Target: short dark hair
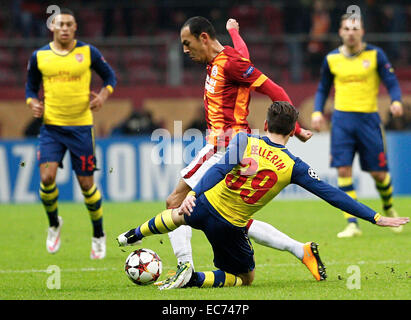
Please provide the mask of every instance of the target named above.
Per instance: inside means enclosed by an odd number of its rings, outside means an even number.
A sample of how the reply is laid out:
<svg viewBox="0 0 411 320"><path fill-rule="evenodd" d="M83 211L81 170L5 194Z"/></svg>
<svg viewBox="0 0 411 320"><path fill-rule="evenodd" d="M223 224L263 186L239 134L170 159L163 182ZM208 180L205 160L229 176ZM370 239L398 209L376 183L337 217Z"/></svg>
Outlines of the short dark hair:
<svg viewBox="0 0 411 320"><path fill-rule="evenodd" d="M295 127L296 122L299 114L298 110L287 101L274 101L268 109L267 114L268 132L273 133L284 135L284 136L290 134Z"/></svg>
<svg viewBox="0 0 411 320"><path fill-rule="evenodd" d="M189 25L189 29L192 35L193 35L197 38L199 38L200 34L204 32L208 34L212 40L216 38L216 32L213 26L209 20L203 17L199 16L195 16L188 19L183 25L181 29Z"/></svg>
<svg viewBox="0 0 411 320"><path fill-rule="evenodd" d="M61 7L60 12L59 14L63 14L70 15L74 17L75 17L74 12L70 9L66 8L62 8Z"/></svg>

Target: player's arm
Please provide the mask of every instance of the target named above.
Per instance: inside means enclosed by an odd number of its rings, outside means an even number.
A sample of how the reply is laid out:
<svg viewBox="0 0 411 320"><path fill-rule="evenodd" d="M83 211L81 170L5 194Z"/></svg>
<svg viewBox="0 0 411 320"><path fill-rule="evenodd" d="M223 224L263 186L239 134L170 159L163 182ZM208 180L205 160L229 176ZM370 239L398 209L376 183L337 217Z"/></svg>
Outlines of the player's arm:
<svg viewBox="0 0 411 320"><path fill-rule="evenodd" d="M394 218L384 217L365 205L359 202L354 200L344 192L320 180L313 170L304 162L297 158L292 174L291 183L294 183L300 186L324 200L333 206L360 218L381 226L398 226L408 222L410 218Z"/></svg>
<svg viewBox="0 0 411 320"><path fill-rule="evenodd" d="M97 111L101 108L104 103L113 92L117 82L114 71L111 67L106 61L98 49L90 45L91 63L91 68L96 71L98 75L102 78L103 82L103 86L99 93L91 92L92 98L90 102L90 108L95 111Z"/></svg>
<svg viewBox="0 0 411 320"><path fill-rule="evenodd" d="M321 68L320 77L320 81L316 93L314 103L314 110L312 114L311 123L312 128L317 131L320 131L324 121L323 114L324 107L330 91L332 84L333 80L333 76L329 68L327 57L325 57L322 64Z"/></svg>
<svg viewBox="0 0 411 320"><path fill-rule="evenodd" d="M402 96L401 91L398 80L394 72L393 68L384 52L380 48L377 51L377 67L378 73L386 88L391 98L391 104L390 109L391 113L395 116L402 116L403 112L402 103Z"/></svg>
<svg viewBox="0 0 411 320"><path fill-rule="evenodd" d="M231 171L234 167L242 161L244 152L248 142L248 135L240 131L230 142L224 155L220 160L220 161L207 170L207 171L192 191L189 192L179 209L179 213L190 215L192 209L195 205L195 201L198 196L210 189L223 180L227 173Z"/></svg>
<svg viewBox="0 0 411 320"><path fill-rule="evenodd" d="M249 52L246 44L242 38L239 33L239 26L238 22L234 19L229 19L226 24L226 28L230 35L234 45L234 48L245 58L249 59ZM285 91L279 86L270 80L265 86L263 82L264 88L257 87L256 91L264 94L269 96L274 101L287 101L292 103ZM300 124L296 121L296 127L295 134L301 141L305 142L311 138L312 132L308 130L301 128ZM268 81L269 79L265 80Z"/></svg>
<svg viewBox="0 0 411 320"><path fill-rule="evenodd" d="M235 49L244 57L248 59L250 58L248 49L246 44L242 38L239 33L239 26L238 22L234 19L228 19L228 20L226 24L226 28L229 33L233 43Z"/></svg>
<svg viewBox="0 0 411 320"><path fill-rule="evenodd" d="M268 96L273 101L286 101L292 104L291 100L283 88L275 83L271 79L267 78L260 86L256 87L255 91ZM295 131L295 135L303 142L305 142L311 138L312 134L310 130L303 129L298 122L296 122Z"/></svg>
<svg viewBox="0 0 411 320"><path fill-rule="evenodd" d="M38 68L37 63L37 51L35 51L30 58L27 69L27 79L25 87L25 96L27 105L32 109L33 116L40 119L43 115L44 109L43 102L39 100L38 93L39 92L42 79L42 75Z"/></svg>

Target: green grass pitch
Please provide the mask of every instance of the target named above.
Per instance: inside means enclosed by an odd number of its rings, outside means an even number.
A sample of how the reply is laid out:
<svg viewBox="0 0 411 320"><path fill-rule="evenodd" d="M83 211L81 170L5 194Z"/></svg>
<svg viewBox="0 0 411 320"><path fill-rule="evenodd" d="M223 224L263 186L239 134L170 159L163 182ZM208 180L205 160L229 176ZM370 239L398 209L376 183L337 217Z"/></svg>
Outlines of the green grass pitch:
<svg viewBox="0 0 411 320"><path fill-rule="evenodd" d="M154 286L137 286L128 280L124 272L124 262L131 249L127 247L125 252L118 249L115 239L118 234L142 223L162 210L164 206L163 202L147 203L104 203L104 222L107 239L107 257L100 261L94 261L89 258L91 242L91 224L84 204L59 203L59 211L64 220L61 250L54 255L48 254L45 247L47 228L47 219L41 204L0 205L0 300L36 299L45 300L77 300L82 299L103 300L107 299L116 300L183 300L187 299L206 300L304 300L311 299L346 300L411 299L411 225L406 225L402 234L396 234L387 228L377 227L365 221L359 221L364 235L351 239L337 239L336 235L346 224L338 210L321 201L311 200L294 201L273 201L254 216L271 224L300 242L314 241L319 243L320 255L327 269L328 279L317 283L304 265L289 253L271 249L255 244L256 276L253 285L249 287L204 289L192 288L178 290L160 291ZM167 234L145 238L142 246L156 251L163 260L163 273L160 279L165 278L169 270L175 270L176 263ZM194 229L192 241L195 265L197 271L214 270L211 247L202 233ZM403 216L411 216L411 197L400 197L395 199L396 210ZM57 266L60 271L60 289L54 289L47 285L56 274L52 266ZM365 200L364 203L379 211L380 200Z"/></svg>

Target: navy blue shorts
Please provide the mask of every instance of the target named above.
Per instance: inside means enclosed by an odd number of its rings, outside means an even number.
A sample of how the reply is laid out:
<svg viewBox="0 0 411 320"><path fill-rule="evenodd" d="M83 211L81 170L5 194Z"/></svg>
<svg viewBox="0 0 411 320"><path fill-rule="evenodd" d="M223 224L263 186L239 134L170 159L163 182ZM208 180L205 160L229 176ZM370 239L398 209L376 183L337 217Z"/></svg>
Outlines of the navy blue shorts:
<svg viewBox="0 0 411 320"><path fill-rule="evenodd" d="M67 150L70 152L72 167L78 176L91 176L96 169L96 162L94 148L94 143L93 126L66 126L44 125L40 128L38 159L40 164L48 162L58 162L61 168L63 158Z"/></svg>
<svg viewBox="0 0 411 320"><path fill-rule="evenodd" d="M252 271L255 267L254 252L252 245L249 239L246 227L239 227L235 226L223 218L211 205L203 194L196 200L196 205L190 216L185 215L185 220L187 224L196 229L202 230L205 234L212 247L214 255L214 266L221 270L235 275Z"/></svg>
<svg viewBox="0 0 411 320"><path fill-rule="evenodd" d="M358 151L361 169L365 171L388 171L388 167L385 146L384 130L378 113L343 112L335 110L332 117L331 138L331 167L351 166L355 155Z"/></svg>

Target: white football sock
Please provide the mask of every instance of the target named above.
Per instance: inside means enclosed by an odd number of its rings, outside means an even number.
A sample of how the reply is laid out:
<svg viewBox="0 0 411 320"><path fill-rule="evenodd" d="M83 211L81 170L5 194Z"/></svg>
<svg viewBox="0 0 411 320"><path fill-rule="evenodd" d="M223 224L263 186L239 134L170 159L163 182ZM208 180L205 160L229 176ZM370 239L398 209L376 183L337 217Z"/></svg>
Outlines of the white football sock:
<svg viewBox="0 0 411 320"><path fill-rule="evenodd" d="M186 225L182 225L173 231L168 233L169 238L175 255L178 263L189 261L194 269L191 244L192 230L191 226Z"/></svg>
<svg viewBox="0 0 411 320"><path fill-rule="evenodd" d="M285 234L281 232L271 225L267 223L257 220L253 220L249 228L248 233L249 237L256 241L259 244L276 249L284 251L288 251L302 261L304 254L303 244L291 238Z"/></svg>

